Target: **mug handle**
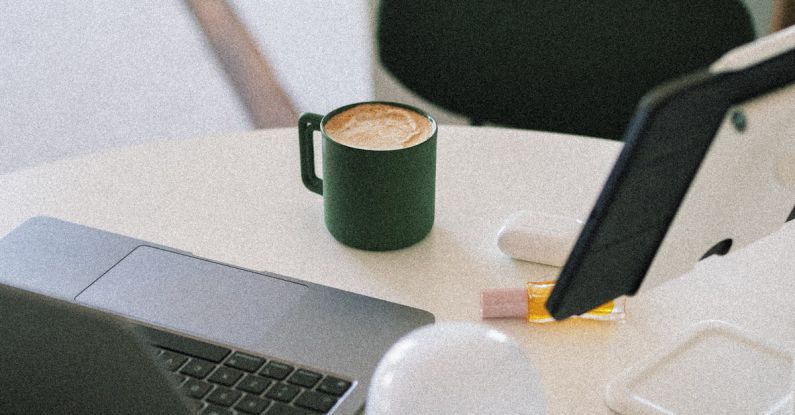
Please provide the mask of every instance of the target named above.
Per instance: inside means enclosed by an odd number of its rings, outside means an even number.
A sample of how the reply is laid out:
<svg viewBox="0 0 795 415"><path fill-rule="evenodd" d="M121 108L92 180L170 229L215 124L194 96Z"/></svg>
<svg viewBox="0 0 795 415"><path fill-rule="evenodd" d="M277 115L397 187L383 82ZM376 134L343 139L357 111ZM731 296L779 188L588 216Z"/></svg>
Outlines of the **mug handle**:
<svg viewBox="0 0 795 415"><path fill-rule="evenodd" d="M312 113L303 113L300 117L298 123L301 172L302 181L306 188L322 196L323 192L322 180L315 174L314 159L313 133L320 130L320 126L323 116Z"/></svg>

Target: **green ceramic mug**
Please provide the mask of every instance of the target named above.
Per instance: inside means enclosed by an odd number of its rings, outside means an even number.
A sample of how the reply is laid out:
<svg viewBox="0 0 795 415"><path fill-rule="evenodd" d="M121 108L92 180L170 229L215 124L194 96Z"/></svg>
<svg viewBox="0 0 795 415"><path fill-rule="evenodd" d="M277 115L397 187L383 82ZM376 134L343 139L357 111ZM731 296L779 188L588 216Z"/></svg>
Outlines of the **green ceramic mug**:
<svg viewBox="0 0 795 415"><path fill-rule="evenodd" d="M404 104L385 102L368 102L348 105L337 109L324 116L305 112L298 120L301 174L305 188L323 196L325 224L330 232L338 241L356 248L374 251L393 250L409 246L423 239L429 232L434 222L437 125L434 119L425 112ZM376 104L394 107L415 112L430 123L430 134L428 139L407 147L388 150L361 148L341 143L330 137L325 128L327 123L336 115L363 104L368 105ZM322 161L323 179L316 176L314 165L313 132L320 130L322 137Z"/></svg>

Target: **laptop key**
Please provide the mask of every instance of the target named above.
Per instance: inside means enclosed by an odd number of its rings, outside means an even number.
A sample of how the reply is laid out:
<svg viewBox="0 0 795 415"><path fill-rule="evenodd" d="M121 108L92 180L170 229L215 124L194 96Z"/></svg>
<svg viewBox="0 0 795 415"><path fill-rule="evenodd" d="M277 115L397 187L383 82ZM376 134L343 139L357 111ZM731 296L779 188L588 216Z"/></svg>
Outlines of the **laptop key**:
<svg viewBox="0 0 795 415"><path fill-rule="evenodd" d="M190 397L200 399L204 397L208 393L212 387L212 385L206 382L194 379L189 379L182 387L183 391Z"/></svg>
<svg viewBox="0 0 795 415"><path fill-rule="evenodd" d="M242 376L243 372L229 367L219 366L208 379L211 383L212 382L227 386L231 386L237 382Z"/></svg>
<svg viewBox="0 0 795 415"><path fill-rule="evenodd" d="M176 386L179 386L189 378L185 376L179 374L173 373L171 374L173 381L174 381Z"/></svg>
<svg viewBox="0 0 795 415"><path fill-rule="evenodd" d="M232 406L243 394L239 391L238 391L219 386L205 399L209 402L221 406L228 407Z"/></svg>
<svg viewBox="0 0 795 415"><path fill-rule="evenodd" d="M320 374L303 369L298 369L288 380L288 382L294 384L308 388L312 388L322 377Z"/></svg>
<svg viewBox="0 0 795 415"><path fill-rule="evenodd" d="M321 382L317 389L321 391L338 397L343 395L350 387L351 383L347 381L329 376Z"/></svg>
<svg viewBox="0 0 795 415"><path fill-rule="evenodd" d="M289 402L302 390L296 386L283 383L277 383L266 393L265 397L277 400L284 402Z"/></svg>
<svg viewBox="0 0 795 415"><path fill-rule="evenodd" d="M234 409L249 414L258 414L262 413L267 406L271 403L271 401L254 396L250 395L247 395L236 405Z"/></svg>
<svg viewBox="0 0 795 415"><path fill-rule="evenodd" d="M176 353L169 351L163 351L157 358L158 360L165 369L169 371L175 371L187 361L188 357L180 355Z"/></svg>
<svg viewBox="0 0 795 415"><path fill-rule="evenodd" d="M204 408L205 403L199 400L193 399L187 399L187 404L188 408L191 412L195 413L199 411L203 408Z"/></svg>
<svg viewBox="0 0 795 415"><path fill-rule="evenodd" d="M260 371L260 375L272 378L278 380L283 380L295 369L291 366L280 362L271 361Z"/></svg>
<svg viewBox="0 0 795 415"><path fill-rule="evenodd" d="M255 375L246 375L240 382L236 387L236 389L252 393L258 395L265 391L273 382L272 380L268 379Z"/></svg>
<svg viewBox="0 0 795 415"><path fill-rule="evenodd" d="M238 352L229 357L225 363L225 365L248 372L252 373L259 369L265 362L265 359L253 356Z"/></svg>
<svg viewBox="0 0 795 415"><path fill-rule="evenodd" d="M281 403L276 402L272 405L271 405L265 413L267 415L313 415L308 411L286 405Z"/></svg>
<svg viewBox="0 0 795 415"><path fill-rule="evenodd" d="M329 411L337 402L337 398L321 392L311 391L306 391L298 397L294 403L297 406L325 413Z"/></svg>
<svg viewBox="0 0 795 415"><path fill-rule="evenodd" d="M190 359L180 371L180 373L191 376L196 378L201 379L205 377L214 369L216 365L210 362L200 359L194 358Z"/></svg>
<svg viewBox="0 0 795 415"><path fill-rule="evenodd" d="M203 359L212 362L219 363L230 353L229 349L209 343L193 339L142 325L137 325L134 329L136 332L144 337L152 344L160 347Z"/></svg>
<svg viewBox="0 0 795 415"><path fill-rule="evenodd" d="M213 405L209 405L202 413L201 411L201 415L233 415L234 413L232 410Z"/></svg>

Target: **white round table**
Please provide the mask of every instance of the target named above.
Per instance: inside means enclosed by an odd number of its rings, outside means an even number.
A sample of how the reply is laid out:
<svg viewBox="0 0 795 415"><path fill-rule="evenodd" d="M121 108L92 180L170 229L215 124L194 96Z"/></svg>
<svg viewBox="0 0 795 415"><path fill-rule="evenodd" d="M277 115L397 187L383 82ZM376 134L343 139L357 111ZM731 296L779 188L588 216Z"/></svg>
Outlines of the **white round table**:
<svg viewBox="0 0 795 415"><path fill-rule="evenodd" d="M509 259L497 249L496 234L504 219L521 208L585 219L620 150L622 143L566 135L485 127L440 126L438 148L436 222L428 238L404 250L378 253L356 250L337 243L323 226L321 197L303 188L300 177L296 129L263 130L244 134L148 144L52 163L0 176L0 237L32 216L47 215L188 251L203 257L256 270L265 270L428 310L440 321L457 320L483 321L519 340L540 372L551 414L612 413L604 402L605 385L629 365L663 345L673 335L702 320L717 319L736 324L761 337L795 346L795 278L788 272L795 267L795 256L788 253L795 239L795 227L790 223L774 234L725 257L704 261L688 274L628 300L626 321L615 323L574 320L534 326L522 320L480 320L479 291L487 287L522 287L526 281L554 279L557 268Z"/></svg>

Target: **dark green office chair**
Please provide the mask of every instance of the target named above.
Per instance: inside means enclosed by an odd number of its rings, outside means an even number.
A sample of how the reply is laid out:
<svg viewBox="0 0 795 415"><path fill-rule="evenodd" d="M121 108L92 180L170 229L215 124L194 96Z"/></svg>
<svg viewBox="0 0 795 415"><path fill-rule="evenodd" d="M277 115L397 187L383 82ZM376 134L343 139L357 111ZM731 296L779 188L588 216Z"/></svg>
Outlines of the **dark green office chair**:
<svg viewBox="0 0 795 415"><path fill-rule="evenodd" d="M496 0L431 0L413 1L381 0L378 15L377 44L381 62L404 86L433 103L469 118L476 124L486 122L513 127L561 132L614 139L620 139L639 100L646 92L663 82L708 66L728 50L753 40L755 36L748 12L740 0L532 0L518 1Z"/></svg>

